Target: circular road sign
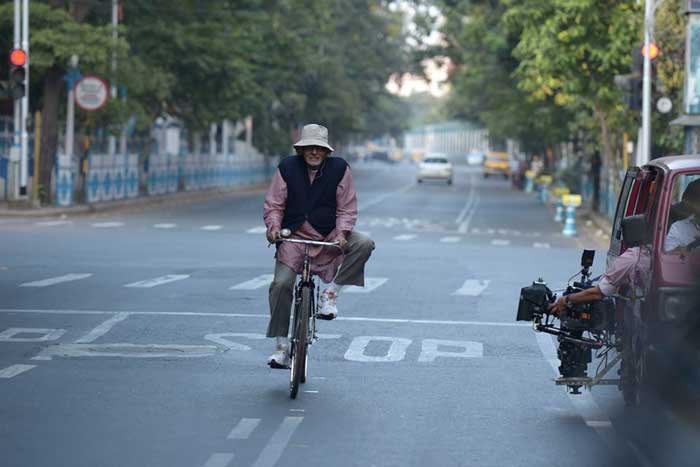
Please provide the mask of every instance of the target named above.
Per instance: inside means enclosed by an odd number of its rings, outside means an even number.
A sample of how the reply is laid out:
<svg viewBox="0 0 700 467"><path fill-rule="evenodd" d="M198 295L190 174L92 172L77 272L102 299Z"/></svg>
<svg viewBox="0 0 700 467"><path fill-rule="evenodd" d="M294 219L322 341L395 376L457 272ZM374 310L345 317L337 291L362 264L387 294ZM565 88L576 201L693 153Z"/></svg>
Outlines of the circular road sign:
<svg viewBox="0 0 700 467"><path fill-rule="evenodd" d="M75 101L78 106L84 110L89 111L95 111L100 109L107 103L109 95L108 85L104 80L98 77L87 75L78 81L75 86Z"/></svg>
<svg viewBox="0 0 700 467"><path fill-rule="evenodd" d="M665 113L663 114L670 112L672 108L672 101L667 97L661 97L657 102L657 110L661 113Z"/></svg>

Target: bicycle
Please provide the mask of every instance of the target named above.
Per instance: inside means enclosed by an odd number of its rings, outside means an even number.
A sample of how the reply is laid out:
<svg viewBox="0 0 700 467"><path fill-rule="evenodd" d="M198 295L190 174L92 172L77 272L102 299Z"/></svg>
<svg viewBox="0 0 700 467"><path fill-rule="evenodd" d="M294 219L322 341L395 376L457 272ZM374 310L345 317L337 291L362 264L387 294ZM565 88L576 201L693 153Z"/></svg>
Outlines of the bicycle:
<svg viewBox="0 0 700 467"><path fill-rule="evenodd" d="M282 229L281 237L277 242L299 243L305 245L301 278L295 287L293 327L290 342L290 356L291 362L290 371L290 398L295 399L298 392L299 385L306 382L308 363L308 348L317 339L316 328L316 317L319 289L316 285L315 278L311 271L309 251L310 246L323 246L336 247L342 250L338 241L330 242L296 239L288 238L292 233L287 229Z"/></svg>

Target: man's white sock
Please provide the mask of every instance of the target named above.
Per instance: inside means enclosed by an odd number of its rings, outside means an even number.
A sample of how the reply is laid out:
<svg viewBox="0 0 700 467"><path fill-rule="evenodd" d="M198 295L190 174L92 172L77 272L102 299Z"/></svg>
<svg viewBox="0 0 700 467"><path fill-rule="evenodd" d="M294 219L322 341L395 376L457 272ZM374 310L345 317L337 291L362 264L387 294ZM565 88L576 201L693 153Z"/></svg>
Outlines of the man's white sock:
<svg viewBox="0 0 700 467"><path fill-rule="evenodd" d="M276 338L276 344L279 348L280 347L288 348L289 342L288 337L284 336L285 337L279 336L277 337Z"/></svg>

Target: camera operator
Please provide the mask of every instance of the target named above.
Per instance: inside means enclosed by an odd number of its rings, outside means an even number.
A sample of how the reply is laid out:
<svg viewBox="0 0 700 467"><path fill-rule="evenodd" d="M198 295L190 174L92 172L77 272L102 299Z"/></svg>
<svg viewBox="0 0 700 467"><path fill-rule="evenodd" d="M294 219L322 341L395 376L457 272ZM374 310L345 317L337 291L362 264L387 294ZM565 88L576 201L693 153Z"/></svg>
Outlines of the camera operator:
<svg viewBox="0 0 700 467"><path fill-rule="evenodd" d="M650 260L651 256L648 247L645 243L646 232L642 232L638 225L643 224L643 215L627 217L622 220L623 237L629 248L623 253L614 259L600 279L597 285L581 291L562 296L549 306L549 312L561 317L569 306L594 302L618 293L624 288L632 291L634 295L648 283L648 275L650 271Z"/></svg>

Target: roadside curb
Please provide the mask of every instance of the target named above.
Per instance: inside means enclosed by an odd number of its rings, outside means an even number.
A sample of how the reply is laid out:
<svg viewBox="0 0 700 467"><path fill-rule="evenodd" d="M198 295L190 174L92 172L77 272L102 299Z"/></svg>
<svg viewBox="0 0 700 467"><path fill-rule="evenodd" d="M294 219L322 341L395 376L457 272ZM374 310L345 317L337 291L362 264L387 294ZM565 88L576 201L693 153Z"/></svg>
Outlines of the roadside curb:
<svg viewBox="0 0 700 467"><path fill-rule="evenodd" d="M132 208L145 207L157 205L166 205L187 202L192 202L230 196L253 194L262 192L269 186L267 181L247 187L221 190L217 189L193 192L180 192L162 195L144 196L132 199L104 202L66 207L43 207L39 208L23 207L9 207L0 205L0 217L46 217L90 214Z"/></svg>

